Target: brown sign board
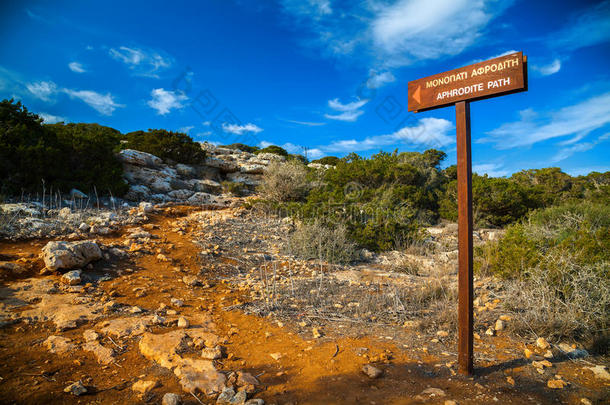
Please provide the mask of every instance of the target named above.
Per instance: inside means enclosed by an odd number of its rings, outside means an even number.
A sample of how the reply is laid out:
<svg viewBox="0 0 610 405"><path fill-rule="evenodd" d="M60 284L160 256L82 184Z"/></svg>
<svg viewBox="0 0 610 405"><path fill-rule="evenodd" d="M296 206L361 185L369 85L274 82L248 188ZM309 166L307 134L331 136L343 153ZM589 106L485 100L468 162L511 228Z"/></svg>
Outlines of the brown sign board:
<svg viewBox="0 0 610 405"><path fill-rule="evenodd" d="M473 101L527 90L527 59L522 52L517 52L460 68L412 81L408 83L408 111L418 112L452 105L460 101Z"/></svg>

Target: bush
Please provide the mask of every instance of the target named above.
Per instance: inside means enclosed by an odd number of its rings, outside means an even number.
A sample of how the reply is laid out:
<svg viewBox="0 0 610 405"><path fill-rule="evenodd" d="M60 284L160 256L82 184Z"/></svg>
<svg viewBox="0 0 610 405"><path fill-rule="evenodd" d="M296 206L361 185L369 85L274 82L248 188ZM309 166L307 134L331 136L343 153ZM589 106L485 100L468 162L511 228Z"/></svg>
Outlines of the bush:
<svg viewBox="0 0 610 405"><path fill-rule="evenodd" d="M340 225L332 228L327 227L316 221L310 224L302 224L291 235L288 242L288 253L304 259L317 259L325 261L329 263L350 263L358 258L355 244L348 239L346 227Z"/></svg>
<svg viewBox="0 0 610 405"><path fill-rule="evenodd" d="M120 133L114 129L94 124L65 124L42 125L42 120L36 115L29 112L20 102L16 103L12 100L5 100L0 103L0 192L17 195L21 190L36 191L41 189L43 182L46 189L54 188L67 192L71 187L90 192L95 186L99 193L111 192L115 195L122 195L128 187L122 178L122 168L114 154L119 149Z"/></svg>
<svg viewBox="0 0 610 405"><path fill-rule="evenodd" d="M227 193L234 196L239 197L243 196L247 194L247 187L242 183L235 182L229 181L224 181L221 183L224 194L225 193Z"/></svg>
<svg viewBox="0 0 610 405"><path fill-rule="evenodd" d="M234 144L224 145L220 145L219 147L242 151L252 153L254 153L260 149L259 147L255 146L251 146L240 143L232 143Z"/></svg>
<svg viewBox="0 0 610 405"><path fill-rule="evenodd" d="M147 131L137 131L126 134L125 137L126 142L122 145L124 149L133 149L145 152L150 153L163 159L179 163L196 165L205 163L206 154L199 143L195 142L187 135L182 133L163 130L151 129Z"/></svg>
<svg viewBox="0 0 610 405"><path fill-rule="evenodd" d="M303 199L306 195L308 189L307 172L304 166L300 163L296 161L290 161L285 163L273 162L266 168L259 190L262 197L271 201L276 202L298 201Z"/></svg>
<svg viewBox="0 0 610 405"><path fill-rule="evenodd" d="M287 157L289 155L287 151L281 147L274 145L270 145L262 149L260 149L254 152L254 153L258 154L265 153L271 153L282 156Z"/></svg>
<svg viewBox="0 0 610 405"><path fill-rule="evenodd" d="M477 270L489 272L514 281L508 283L511 287L507 301L512 309L519 314L516 328L559 336L582 337L607 328L610 315L610 207L606 204L578 202L531 212L526 220L509 227L504 237L477 250Z"/></svg>
<svg viewBox="0 0 610 405"><path fill-rule="evenodd" d="M332 156L327 156L322 158L314 160L310 163L317 163L321 164L326 165L336 166L340 159L338 157Z"/></svg>

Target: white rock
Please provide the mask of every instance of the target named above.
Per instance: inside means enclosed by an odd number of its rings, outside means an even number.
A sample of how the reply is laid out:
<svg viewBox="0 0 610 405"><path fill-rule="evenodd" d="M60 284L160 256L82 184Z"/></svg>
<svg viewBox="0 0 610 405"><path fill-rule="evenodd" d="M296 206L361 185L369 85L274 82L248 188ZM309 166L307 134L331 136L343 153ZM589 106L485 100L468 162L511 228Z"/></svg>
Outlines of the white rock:
<svg viewBox="0 0 610 405"><path fill-rule="evenodd" d="M151 212L154 210L154 206L152 203L148 202L140 202L138 206L138 210L146 214Z"/></svg>
<svg viewBox="0 0 610 405"><path fill-rule="evenodd" d="M68 207L64 207L59 210L58 216L61 218L67 218L69 217L71 213L71 209Z"/></svg>
<svg viewBox="0 0 610 405"><path fill-rule="evenodd" d="M188 320L184 317L180 317L178 320L177 326L181 328L188 328L190 324Z"/></svg>
<svg viewBox="0 0 610 405"><path fill-rule="evenodd" d="M158 166L162 164L162 160L158 157L154 155L148 153L130 149L126 149L119 152L118 157L120 161L126 163L139 166L143 166L154 167Z"/></svg>
<svg viewBox="0 0 610 405"><path fill-rule="evenodd" d="M87 389L84 386L81 381L78 381L64 388L64 392L74 394L72 395L78 396L82 395L86 393L87 393Z"/></svg>
<svg viewBox="0 0 610 405"><path fill-rule="evenodd" d="M196 174L196 170L191 166L183 164L177 164L175 167L178 174L182 176L195 176Z"/></svg>
<svg viewBox="0 0 610 405"><path fill-rule="evenodd" d="M163 397L162 401L162 405L178 405L182 404L182 402L181 398L178 394L172 393L166 393Z"/></svg>
<svg viewBox="0 0 610 405"><path fill-rule="evenodd" d="M82 271L80 270L72 270L62 275L61 280L62 283L70 285L76 285L81 283L81 275Z"/></svg>
<svg viewBox="0 0 610 405"><path fill-rule="evenodd" d="M42 254L46 268L50 270L65 269L81 268L91 262L102 258L102 252L96 243L92 241L79 241L75 242L53 241L48 243L42 250Z"/></svg>

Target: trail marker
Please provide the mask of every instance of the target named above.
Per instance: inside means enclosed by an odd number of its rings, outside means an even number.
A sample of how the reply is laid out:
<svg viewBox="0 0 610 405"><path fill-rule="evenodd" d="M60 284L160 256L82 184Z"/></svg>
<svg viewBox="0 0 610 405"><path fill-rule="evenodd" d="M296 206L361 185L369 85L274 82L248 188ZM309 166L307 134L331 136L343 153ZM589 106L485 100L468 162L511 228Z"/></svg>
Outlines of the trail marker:
<svg viewBox="0 0 610 405"><path fill-rule="evenodd" d="M473 365L473 254L472 179L470 102L519 92L527 91L527 57L520 52L510 54L413 81L408 83L408 111L418 112L455 105L456 113L458 196L458 260L459 264L458 279L458 370L461 374L472 375L474 370Z"/></svg>

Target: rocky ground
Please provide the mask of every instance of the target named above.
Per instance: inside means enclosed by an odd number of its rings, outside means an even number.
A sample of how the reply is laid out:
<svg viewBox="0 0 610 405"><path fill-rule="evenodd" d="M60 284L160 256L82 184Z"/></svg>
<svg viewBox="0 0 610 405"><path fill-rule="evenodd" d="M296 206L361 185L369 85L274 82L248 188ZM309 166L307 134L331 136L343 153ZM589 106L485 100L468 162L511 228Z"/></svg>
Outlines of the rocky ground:
<svg viewBox="0 0 610 405"><path fill-rule="evenodd" d="M301 261L286 255L284 247L293 223L263 216L241 207L238 201L227 201L223 209L203 209L199 206L142 206L118 216L105 218L100 225L74 218L72 232L59 232L55 238L0 242L0 397L3 403L43 403L286 404L402 404L561 403L580 404L607 403L610 383L607 359L589 355L584 349L568 342L551 346L544 338L523 340L508 334L511 317L502 312L502 292L491 279L476 280L476 377L456 375L455 306L455 226L429 229L435 255L413 251L409 256L395 252L378 256L362 252L367 261L351 266L331 266L314 261ZM490 230L479 233L480 240L496 237Z"/></svg>

